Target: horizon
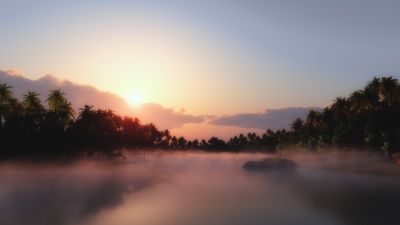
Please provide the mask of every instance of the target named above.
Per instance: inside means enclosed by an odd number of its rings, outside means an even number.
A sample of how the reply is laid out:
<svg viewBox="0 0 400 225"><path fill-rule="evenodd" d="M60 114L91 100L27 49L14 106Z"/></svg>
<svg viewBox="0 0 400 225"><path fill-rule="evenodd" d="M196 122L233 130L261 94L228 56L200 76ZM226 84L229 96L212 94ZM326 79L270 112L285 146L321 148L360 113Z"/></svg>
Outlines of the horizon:
<svg viewBox="0 0 400 225"><path fill-rule="evenodd" d="M268 108L263 111L253 112L245 112L236 114L212 115L195 115L189 114L183 109L177 110L173 108L166 108L160 104L143 102L132 104L129 100L115 93L100 90L96 87L88 84L75 83L65 79L49 74L44 75L36 79L32 79L25 75L23 71L14 68L0 70L0 83L8 83L13 86L11 90L16 90L16 97L21 99L23 95L29 91L39 91L39 96L45 104L45 98L51 89L59 89L65 93L68 98L74 92L71 102L77 114L84 105L92 105L97 109L109 109L119 114L140 119L144 124L148 123L152 123L161 129L169 129L175 136L182 136L191 140L198 139L208 139L212 137L219 137L226 141L233 136L241 134L254 133L260 135L268 129L274 130L285 129L289 129L291 124L296 118L300 118L304 120L310 110L314 110L321 111L333 103L335 99L331 99L329 104L320 107L302 106L298 107ZM80 98L85 92L82 88L87 88L93 91L90 95L99 95L98 98ZM108 95L107 100L100 102L100 95ZM35 82L43 82L46 84L35 87ZM18 80L20 78L25 81L32 82L27 84ZM336 97L349 97L349 93Z"/></svg>
<svg viewBox="0 0 400 225"><path fill-rule="evenodd" d="M260 134L264 132L268 129L276 130L281 129L288 129L291 121L298 117L304 118L310 109L321 110L319 107L289 107L273 109L265 109L264 111L234 114L216 115L193 115L189 114L183 109L177 110L154 103L142 103L138 105L133 105L126 99L114 93L102 91L91 85L75 83L65 79L62 79L50 74L45 75L36 79L29 79L21 70L15 69L0 69L0 83L8 84L12 86L11 90L20 101L28 91L34 91L38 93L43 103L45 104L47 95L51 89L59 89L70 98L76 115L84 105L92 105L97 109L110 109L119 114L138 118L144 123L152 123L161 129L168 129L178 136L183 136L190 139L208 139L214 136L218 136L225 140L235 135L242 133L250 133L254 132ZM267 120L261 124L257 122L260 120ZM93 96L88 98L86 95Z"/></svg>

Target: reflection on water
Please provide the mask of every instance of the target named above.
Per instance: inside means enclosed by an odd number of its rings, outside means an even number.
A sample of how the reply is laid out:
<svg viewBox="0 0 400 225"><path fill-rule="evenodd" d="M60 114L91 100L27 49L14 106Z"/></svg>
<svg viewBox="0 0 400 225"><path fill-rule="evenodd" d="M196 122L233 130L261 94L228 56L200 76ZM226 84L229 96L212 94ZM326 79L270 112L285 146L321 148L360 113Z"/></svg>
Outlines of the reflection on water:
<svg viewBox="0 0 400 225"><path fill-rule="evenodd" d="M281 173L251 172L242 170L241 166L248 160L265 158L266 155L256 154L154 153L146 156L132 156L123 162L103 162L87 161L64 165L30 165L19 163L1 163L0 168L0 224L5 225L81 225L130 225L134 224L155 225L235 225L244 224L259 225L263 224L276 225L306 224L327 225L355 224L366 225L384 224L389 225L399 223L396 217L400 198L400 188L399 177L394 175L373 175L323 169L303 163L297 171Z"/></svg>

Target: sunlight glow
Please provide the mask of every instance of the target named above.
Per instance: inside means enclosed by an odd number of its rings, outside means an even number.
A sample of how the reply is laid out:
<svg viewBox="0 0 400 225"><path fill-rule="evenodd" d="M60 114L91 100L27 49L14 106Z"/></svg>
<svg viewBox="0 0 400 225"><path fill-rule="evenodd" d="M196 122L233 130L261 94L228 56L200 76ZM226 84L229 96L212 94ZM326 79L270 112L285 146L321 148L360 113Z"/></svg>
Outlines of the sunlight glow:
<svg viewBox="0 0 400 225"><path fill-rule="evenodd" d="M141 106L144 102L143 96L141 94L137 93L134 93L132 94L127 97L127 102L128 100L129 104L135 107L137 107Z"/></svg>

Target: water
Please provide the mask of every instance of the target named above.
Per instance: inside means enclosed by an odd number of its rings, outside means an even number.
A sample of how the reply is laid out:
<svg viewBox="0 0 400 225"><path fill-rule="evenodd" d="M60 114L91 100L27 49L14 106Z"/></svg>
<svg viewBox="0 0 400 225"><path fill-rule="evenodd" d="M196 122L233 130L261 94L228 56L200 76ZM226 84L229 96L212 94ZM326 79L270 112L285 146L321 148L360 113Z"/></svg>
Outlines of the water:
<svg viewBox="0 0 400 225"><path fill-rule="evenodd" d="M357 172L344 166L349 164L325 163L334 167L326 168L321 166L323 160L296 158L301 165L296 172L276 172L270 173L245 171L241 167L246 161L270 157L262 154L246 154L172 153L153 153L145 155L130 155L126 161L112 162L89 160L59 165L38 163L1 163L0 168L0 224L5 225L133 225L263 225L267 224L272 225L353 225L398 224L397 215L400 202L400 186L398 168L393 166L372 166L371 161L364 160L372 169L362 174L356 166Z"/></svg>

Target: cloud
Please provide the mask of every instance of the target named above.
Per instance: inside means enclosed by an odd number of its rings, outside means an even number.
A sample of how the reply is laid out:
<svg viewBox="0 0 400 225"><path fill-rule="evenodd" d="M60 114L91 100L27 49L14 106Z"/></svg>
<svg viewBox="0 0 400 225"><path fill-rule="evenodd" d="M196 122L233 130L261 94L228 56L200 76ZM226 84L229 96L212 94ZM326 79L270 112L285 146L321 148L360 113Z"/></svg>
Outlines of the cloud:
<svg viewBox="0 0 400 225"><path fill-rule="evenodd" d="M67 98L72 102L74 109L78 112L85 104L92 105L99 109L111 109L117 113L123 115L127 115L137 117L143 122L148 123L152 122L158 127L162 129L171 129L183 126L186 123L200 123L204 121L203 117L186 114L184 110L177 112L172 109L166 108L159 104L153 103L148 103L143 105L137 109L132 108L125 99L115 94L101 91L92 86L77 84L67 80L63 80L51 75L46 75L41 78L36 80L32 80L25 77L20 73L16 74L18 70L15 69L11 70L0 70L0 83L6 83L13 86L12 90L14 94L18 99L22 99L23 95L28 91L34 91L40 94L40 98L44 104L49 91L50 89L60 89L65 93Z"/></svg>
<svg viewBox="0 0 400 225"><path fill-rule="evenodd" d="M195 116L187 114L184 114L184 112L178 112L173 109L165 108L159 104L151 103L144 104L138 109L134 112L137 117L142 119L145 122L154 122L158 126L163 129L167 128L171 129L180 127L184 124L189 123L200 123L204 122L204 118L201 116Z"/></svg>
<svg viewBox="0 0 400 225"><path fill-rule="evenodd" d="M124 99L114 94L100 91L93 87L86 85L81 85L73 83L72 82L59 79L51 75L46 75L39 79L33 80L27 78L21 75L16 75L0 69L0 82L9 84L9 85L13 86L12 91L17 98L20 100L27 91L34 91L40 94L40 99L44 102L48 94L50 89L60 89L65 93L67 98L71 101L75 109L77 110L85 104L93 104L100 108L110 108L121 113L129 113L130 109Z"/></svg>
<svg viewBox="0 0 400 225"><path fill-rule="evenodd" d="M321 110L320 108L314 107L290 107L292 108L272 109L267 109L263 112L259 113L247 113L231 115L226 116L218 117L209 121L210 124L226 126L235 126L244 128L267 129L287 129L290 125L293 120L297 118L305 118L307 114L310 110Z"/></svg>
<svg viewBox="0 0 400 225"><path fill-rule="evenodd" d="M24 71L17 68L6 68L8 69L6 69L2 70L10 75L21 76L24 74Z"/></svg>

